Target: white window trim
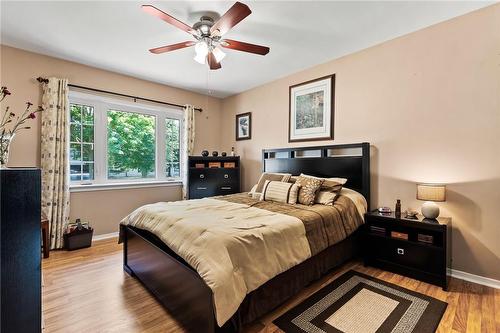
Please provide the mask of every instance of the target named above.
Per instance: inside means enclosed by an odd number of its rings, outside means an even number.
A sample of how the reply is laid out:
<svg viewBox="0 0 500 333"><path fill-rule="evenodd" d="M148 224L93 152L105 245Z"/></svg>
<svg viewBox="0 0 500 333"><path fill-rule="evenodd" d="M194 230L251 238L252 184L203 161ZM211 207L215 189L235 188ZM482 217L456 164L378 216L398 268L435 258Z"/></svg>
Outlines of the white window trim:
<svg viewBox="0 0 500 333"><path fill-rule="evenodd" d="M181 180L168 180L164 181L130 182L117 183L97 184L90 184L86 185L73 183L75 184L70 185L70 193L79 192L95 191L112 190L116 190L133 189L140 188L163 187L171 187L169 186L179 187L183 184Z"/></svg>
<svg viewBox="0 0 500 333"><path fill-rule="evenodd" d="M94 108L94 180L86 181L74 181L70 182L70 187L72 192L118 188L143 187L174 185L182 184L182 174L183 170L180 170L180 176L175 178L167 178L165 174L165 154L166 150L165 143L165 122L167 118L178 119L180 122L180 161L184 159L183 134L183 122L184 115L182 110L139 103L133 103L107 97L74 91L69 91L69 102L91 106ZM119 179L107 179L108 171L107 138L107 111L111 109L126 112L138 113L153 116L155 117L155 131L156 147L155 156L156 160L155 165L155 178L131 180ZM179 167L182 168L182 162Z"/></svg>

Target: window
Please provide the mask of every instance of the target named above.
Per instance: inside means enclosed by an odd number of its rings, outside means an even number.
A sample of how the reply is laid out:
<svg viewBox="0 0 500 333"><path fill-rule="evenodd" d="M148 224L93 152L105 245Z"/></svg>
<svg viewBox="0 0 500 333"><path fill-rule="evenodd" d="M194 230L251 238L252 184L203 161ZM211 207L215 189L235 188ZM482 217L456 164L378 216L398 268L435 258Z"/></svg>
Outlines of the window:
<svg viewBox="0 0 500 333"><path fill-rule="evenodd" d="M166 157L166 176L176 178L180 177L180 120L173 118L167 118L165 122L166 132L165 141Z"/></svg>
<svg viewBox="0 0 500 333"><path fill-rule="evenodd" d="M156 152L155 125L155 117L153 116L114 110L108 110L107 115L108 132L107 139L108 179L130 179L155 178L155 158Z"/></svg>
<svg viewBox="0 0 500 333"><path fill-rule="evenodd" d="M94 180L94 107L80 104L70 104L70 111L70 180L73 181Z"/></svg>
<svg viewBox="0 0 500 333"><path fill-rule="evenodd" d="M181 174L181 134L183 111L133 103L127 103L102 97L74 92L70 92L70 179L73 184L108 184L176 180L180 180Z"/></svg>

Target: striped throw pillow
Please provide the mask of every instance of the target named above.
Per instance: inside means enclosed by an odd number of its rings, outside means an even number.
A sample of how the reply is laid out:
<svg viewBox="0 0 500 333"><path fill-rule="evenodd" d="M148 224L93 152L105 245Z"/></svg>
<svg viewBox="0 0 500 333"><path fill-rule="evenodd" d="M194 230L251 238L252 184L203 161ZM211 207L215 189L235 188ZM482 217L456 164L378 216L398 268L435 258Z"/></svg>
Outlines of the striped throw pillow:
<svg viewBox="0 0 500 333"><path fill-rule="evenodd" d="M296 204L300 186L296 184L292 184L287 182L277 181L266 181L263 188L263 191L260 198L261 201L272 201L292 204Z"/></svg>
<svg viewBox="0 0 500 333"><path fill-rule="evenodd" d="M288 182L291 176L291 174L287 173L273 173L265 172L261 174L261 175L256 188L254 192L257 193L262 193L266 181L277 181Z"/></svg>

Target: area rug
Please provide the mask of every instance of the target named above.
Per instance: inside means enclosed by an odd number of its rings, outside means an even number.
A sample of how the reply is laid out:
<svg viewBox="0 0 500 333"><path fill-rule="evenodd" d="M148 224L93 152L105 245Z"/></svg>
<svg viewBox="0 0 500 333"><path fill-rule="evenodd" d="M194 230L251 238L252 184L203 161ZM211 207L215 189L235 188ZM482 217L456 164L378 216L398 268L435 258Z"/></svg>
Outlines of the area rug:
<svg viewBox="0 0 500 333"><path fill-rule="evenodd" d="M447 303L414 291L409 290L355 271L350 270L275 320L274 324L287 333L336 333L340 332L349 333L381 333L390 332L407 333L411 332L420 333L436 332L435 331L447 307Z"/></svg>

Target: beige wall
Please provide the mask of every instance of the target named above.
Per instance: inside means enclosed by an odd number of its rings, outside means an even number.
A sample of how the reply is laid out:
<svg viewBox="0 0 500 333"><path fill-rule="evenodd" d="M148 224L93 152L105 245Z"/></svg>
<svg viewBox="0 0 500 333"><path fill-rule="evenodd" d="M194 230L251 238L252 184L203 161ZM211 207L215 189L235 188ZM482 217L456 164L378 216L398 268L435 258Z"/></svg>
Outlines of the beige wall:
<svg viewBox="0 0 500 333"><path fill-rule="evenodd" d="M79 64L21 50L1 45L1 86L7 86L13 94L2 104L2 111L8 104L14 112L23 109L27 100L36 104L41 102L40 87L35 78L39 76L45 77L52 76L68 78L71 83L180 104L188 103L204 109L202 113L196 113L197 131L194 151L198 152L205 148L212 150L220 150L220 114L221 100L175 88ZM146 203L168 200L176 200L181 198L181 191L179 186L164 187L71 193L71 220L79 217L91 222L97 235L117 231L119 221L132 210ZM40 132L38 119L30 124L34 127L17 135L12 144L9 166L40 166Z"/></svg>
<svg viewBox="0 0 500 333"><path fill-rule="evenodd" d="M307 144L289 144L287 140L288 110L288 86L335 72L336 80L335 141L310 142L311 145L368 141L372 144L372 206L393 205L397 198L402 199L403 207L418 208L421 203L415 200L415 182L444 182L448 184L447 202L440 204L443 215L453 217L453 268L500 280L500 224L497 213L500 192L500 4L490 7L437 25L289 76L226 99L222 101L186 91L78 64L2 46L1 51L1 85L7 85L14 94L7 103L19 111L28 99L35 102L40 100L39 86L33 79L40 75L67 77L73 83L183 104L190 103L204 108L205 112L197 115L196 153L204 148L222 150L235 146L243 161L243 185L247 190L256 182L261 166L261 148L302 146ZM89 219L99 234L115 231L119 220L132 209L148 202L180 199L180 187L153 188L72 193L71 216ZM37 124L34 129L17 136L12 147L11 166L39 166L39 129ZM234 142L234 114L252 111L253 129L252 140Z"/></svg>
<svg viewBox="0 0 500 333"><path fill-rule="evenodd" d="M402 199L403 207L420 208L421 202L416 201L416 182L443 182L448 184L447 201L441 204L442 215L453 217L453 268L500 280L500 220L499 216L500 190L500 5L496 5L466 15L286 77L223 100L223 148L228 149L233 145L242 157L244 189L249 189L256 181L260 173L261 149L266 148L344 143L368 141L372 146L372 206L386 205L393 207L397 198ZM288 144L288 86L326 75L336 73L335 130L335 141ZM252 111L252 140L234 142L234 114Z"/></svg>

